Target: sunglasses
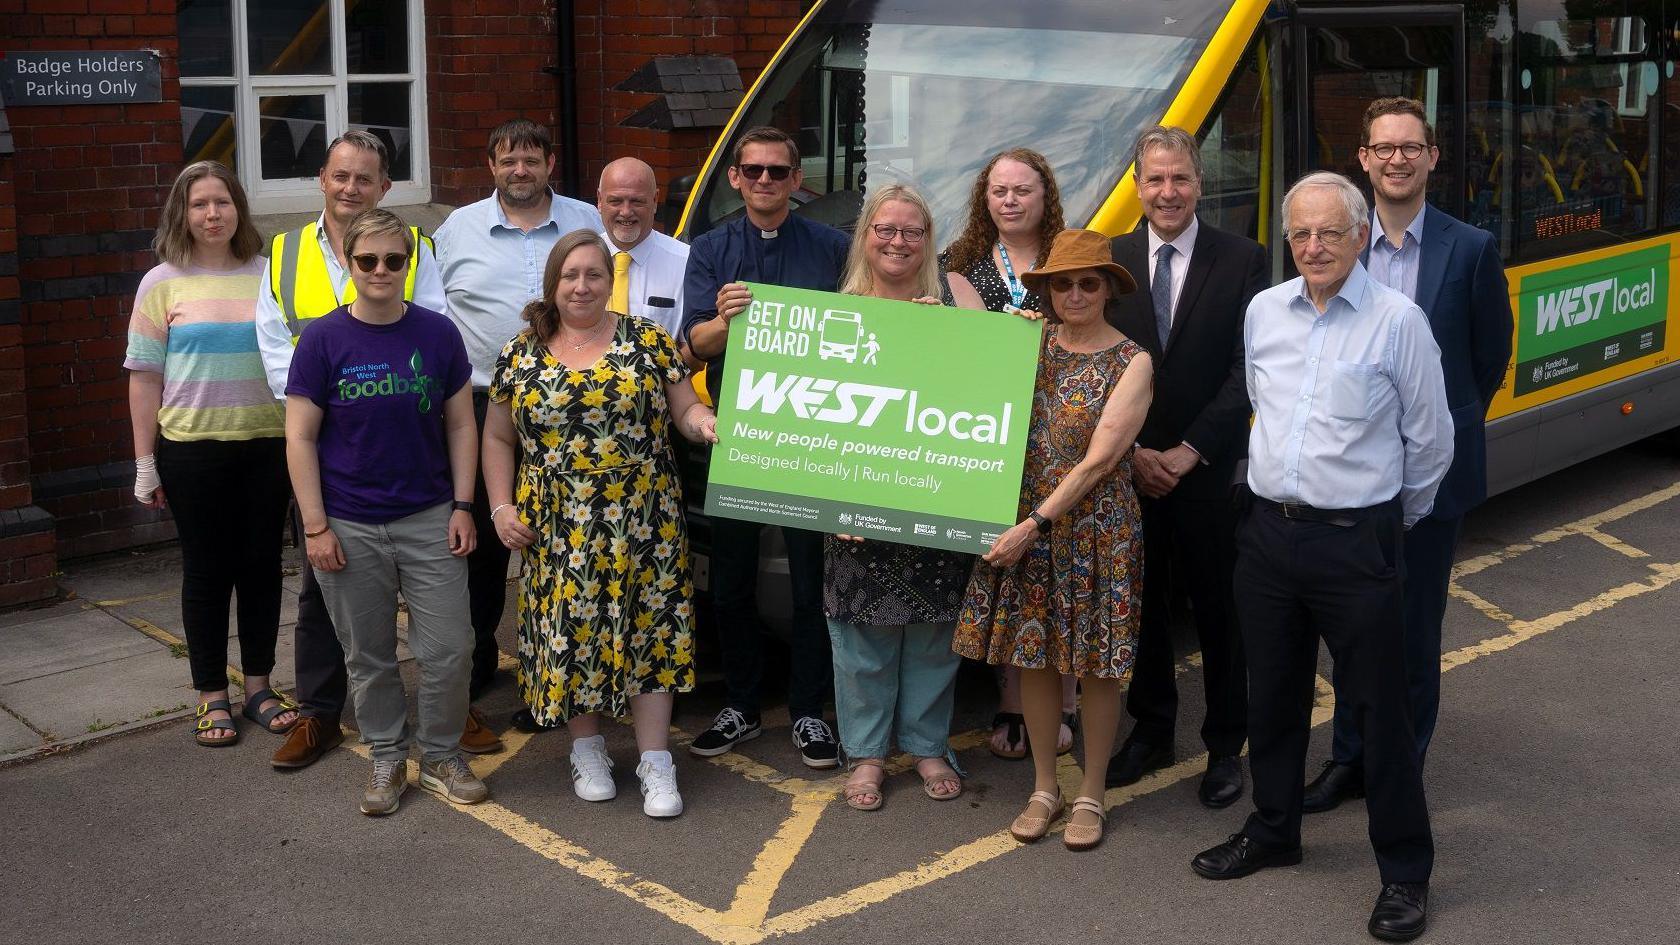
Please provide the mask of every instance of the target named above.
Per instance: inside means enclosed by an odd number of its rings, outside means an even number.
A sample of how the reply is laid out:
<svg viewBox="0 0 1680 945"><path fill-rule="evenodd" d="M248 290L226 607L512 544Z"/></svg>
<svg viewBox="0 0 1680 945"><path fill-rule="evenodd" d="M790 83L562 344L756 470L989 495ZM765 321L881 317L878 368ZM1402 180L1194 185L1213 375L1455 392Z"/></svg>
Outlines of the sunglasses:
<svg viewBox="0 0 1680 945"><path fill-rule="evenodd" d="M1064 293L1071 291L1076 284L1082 293L1093 294L1103 287L1103 278L1098 276L1086 276L1075 280L1066 276L1051 276L1048 280L1050 286L1053 291Z"/></svg>
<svg viewBox="0 0 1680 945"><path fill-rule="evenodd" d="M376 254L356 254L351 258L361 271L365 273L371 273L382 259L387 270L393 273L403 271L407 268L410 257L405 253L388 253L382 257Z"/></svg>
<svg viewBox="0 0 1680 945"><path fill-rule="evenodd" d="M781 181L787 179L794 168L788 165L741 164L736 167L739 174L749 180L756 181L767 173L771 181Z"/></svg>

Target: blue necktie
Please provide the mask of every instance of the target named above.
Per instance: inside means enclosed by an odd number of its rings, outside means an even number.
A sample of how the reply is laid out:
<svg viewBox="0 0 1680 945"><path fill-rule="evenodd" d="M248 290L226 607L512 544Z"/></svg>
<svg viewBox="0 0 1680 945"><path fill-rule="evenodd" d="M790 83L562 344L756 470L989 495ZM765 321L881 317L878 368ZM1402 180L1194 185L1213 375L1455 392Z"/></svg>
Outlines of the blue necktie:
<svg viewBox="0 0 1680 945"><path fill-rule="evenodd" d="M1161 352L1166 350L1172 323L1172 294L1171 259L1175 251L1171 244L1163 244L1157 252L1157 259L1151 286L1153 305Z"/></svg>

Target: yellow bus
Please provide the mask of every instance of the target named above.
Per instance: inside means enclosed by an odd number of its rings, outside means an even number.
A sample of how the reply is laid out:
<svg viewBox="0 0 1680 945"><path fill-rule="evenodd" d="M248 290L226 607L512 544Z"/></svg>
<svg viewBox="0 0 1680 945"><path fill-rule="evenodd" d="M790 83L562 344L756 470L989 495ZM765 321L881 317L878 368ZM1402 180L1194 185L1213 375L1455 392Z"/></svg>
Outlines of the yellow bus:
<svg viewBox="0 0 1680 945"><path fill-rule="evenodd" d="M1668 331L1679 307L1671 277L1680 231L1680 0L1459 0L1455 2L1320 2L1300 0L818 0L749 91L695 183L677 230L690 239L741 211L724 168L735 136L755 125L773 124L796 136L805 174L796 212L849 229L870 186L911 181L929 198L945 240L959 230L974 173L998 149L1023 145L1044 152L1056 171L1068 222L1118 235L1141 217L1129 161L1136 131L1159 121L1193 130L1202 142L1206 176L1199 210L1205 222L1267 243L1278 281L1291 273L1279 235L1279 202L1289 183L1312 169L1338 170L1365 184L1357 159L1361 112L1374 97L1406 94L1424 101L1437 131L1442 157L1429 183L1433 204L1496 235L1507 265L1516 324L1514 354L1488 422L1490 490L1501 491L1680 423L1680 369L1671 363L1680 340Z"/></svg>

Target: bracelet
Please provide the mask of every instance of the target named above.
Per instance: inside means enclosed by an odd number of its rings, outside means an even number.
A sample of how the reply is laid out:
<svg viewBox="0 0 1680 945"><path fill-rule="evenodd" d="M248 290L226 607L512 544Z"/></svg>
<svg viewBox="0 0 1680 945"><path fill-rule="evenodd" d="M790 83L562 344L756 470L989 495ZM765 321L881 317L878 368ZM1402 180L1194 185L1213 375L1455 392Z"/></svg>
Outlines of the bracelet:
<svg viewBox="0 0 1680 945"><path fill-rule="evenodd" d="M313 532L305 531L304 533L306 538L313 538L321 536L331 530L330 524L317 531Z"/></svg>
<svg viewBox="0 0 1680 945"><path fill-rule="evenodd" d="M501 510L505 508L511 507L511 503L503 503L492 509L489 517L492 523L494 523L496 514Z"/></svg>

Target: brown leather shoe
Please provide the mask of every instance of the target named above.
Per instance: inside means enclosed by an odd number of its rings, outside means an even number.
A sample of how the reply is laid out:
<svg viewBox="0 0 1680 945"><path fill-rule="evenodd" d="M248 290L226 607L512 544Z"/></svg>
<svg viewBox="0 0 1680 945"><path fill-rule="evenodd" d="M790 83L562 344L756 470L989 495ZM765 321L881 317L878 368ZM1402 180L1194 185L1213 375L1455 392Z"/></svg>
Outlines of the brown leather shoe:
<svg viewBox="0 0 1680 945"><path fill-rule="evenodd" d="M459 743L460 750L473 754L490 754L503 750L504 746L499 736L486 725L482 717L475 708L469 708L464 730Z"/></svg>
<svg viewBox="0 0 1680 945"><path fill-rule="evenodd" d="M343 733L337 718L324 718L306 715L301 717L288 734L285 741L273 756L271 763L275 769L297 769L311 765L326 753L341 744L343 740Z"/></svg>

